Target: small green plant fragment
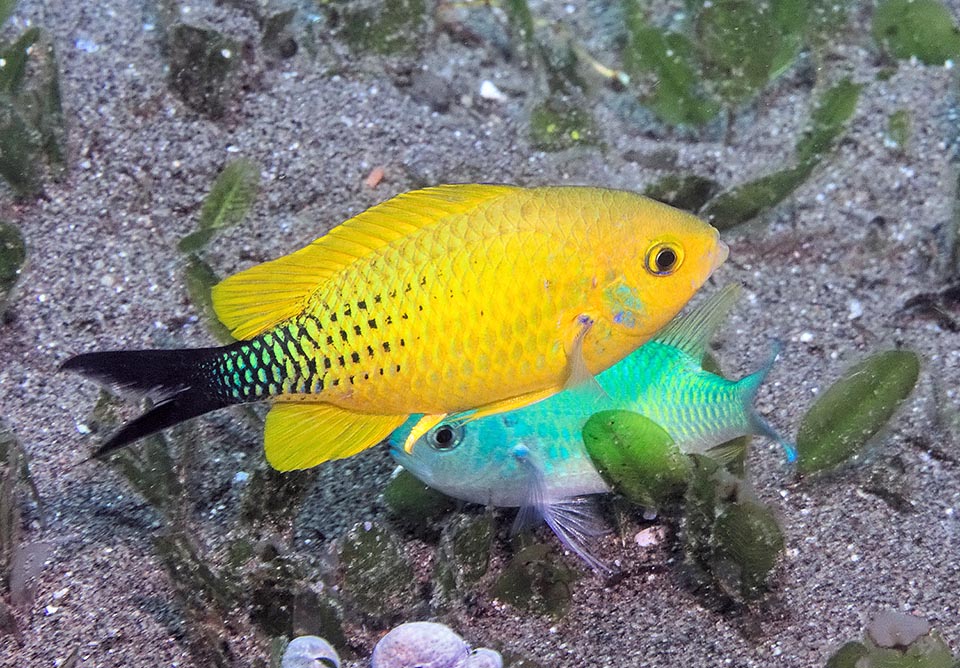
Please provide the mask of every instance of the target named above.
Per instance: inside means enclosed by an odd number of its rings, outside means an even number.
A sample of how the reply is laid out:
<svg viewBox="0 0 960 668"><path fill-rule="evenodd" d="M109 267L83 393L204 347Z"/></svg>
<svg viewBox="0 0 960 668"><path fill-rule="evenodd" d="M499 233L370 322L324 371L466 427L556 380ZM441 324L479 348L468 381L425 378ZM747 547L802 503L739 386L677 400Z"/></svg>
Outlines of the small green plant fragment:
<svg viewBox="0 0 960 668"><path fill-rule="evenodd" d="M646 188L643 194L651 198L684 210L694 212L699 211L710 199L716 195L720 188L719 183L707 178L692 174L671 174Z"/></svg>
<svg viewBox="0 0 960 668"><path fill-rule="evenodd" d="M951 13L947 7L937 0L885 0L876 7L873 19L872 34L879 46L896 58L903 59L913 57L928 65L942 65L949 60L956 60L960 55L960 31L954 23Z"/></svg>
<svg viewBox="0 0 960 668"><path fill-rule="evenodd" d="M424 525L436 520L452 511L455 506L454 500L423 483L411 473L402 468L388 483L384 490L384 500L388 508L394 516L416 526Z"/></svg>
<svg viewBox="0 0 960 668"><path fill-rule="evenodd" d="M179 244L179 249L185 253L200 251L219 230L238 224L247 215L257 195L260 177L259 167L251 160L240 158L227 164L214 182L202 206L197 230L183 238Z"/></svg>
<svg viewBox="0 0 960 668"><path fill-rule="evenodd" d="M904 350L892 350L875 354L851 368L835 383L822 394L804 417L799 428L796 445L798 454L797 466L800 473L807 474L834 468L862 451L867 444L889 421L896 410L912 392L918 378L920 363L916 353Z"/></svg>
<svg viewBox="0 0 960 668"><path fill-rule="evenodd" d="M631 0L624 0L624 7L628 39L624 55L624 68L631 77L640 78L644 75L652 75L655 80L653 92L645 102L661 120L674 125L703 125L715 117L720 107L701 93L693 44L683 35L664 31L649 25L643 17L638 3Z"/></svg>
<svg viewBox="0 0 960 668"><path fill-rule="evenodd" d="M307 588L298 592L294 600L293 631L293 636L314 635L325 639L342 653L350 653L350 646L343 629L344 611L338 601L325 594L319 594Z"/></svg>
<svg viewBox="0 0 960 668"><path fill-rule="evenodd" d="M695 29L703 76L709 80L717 95L727 107L733 107L749 100L761 90L770 78L772 65L780 58L781 38L769 6L749 0L714 0L697 13Z"/></svg>
<svg viewBox="0 0 960 668"><path fill-rule="evenodd" d="M421 47L427 12L424 0L352 0L338 3L343 9L344 28L343 33L346 42L356 51L377 53L383 55L416 53Z"/></svg>
<svg viewBox="0 0 960 668"><path fill-rule="evenodd" d="M895 148L899 150L904 150L909 140L910 134L910 115L908 111L902 109L891 114L888 120L886 134L886 142L891 148Z"/></svg>
<svg viewBox="0 0 960 668"><path fill-rule="evenodd" d="M530 131L531 145L537 149L547 151L558 151L582 144L593 144L597 142L598 136L593 120L587 111L568 102L553 97L533 109L530 120Z"/></svg>
<svg viewBox="0 0 960 668"><path fill-rule="evenodd" d="M437 562L438 579L445 579L452 585L450 589L463 590L475 583L486 574L489 564L491 547L494 535L494 525L492 516L488 513L478 516L465 515L456 518L445 527L441 537Z"/></svg>
<svg viewBox="0 0 960 668"><path fill-rule="evenodd" d="M185 274L185 282L188 294L192 303L200 314L208 330L220 342L224 344L231 343L235 341L229 330L217 317L213 306L211 290L220 280L209 265L197 256L192 254L189 258Z"/></svg>
<svg viewBox="0 0 960 668"><path fill-rule="evenodd" d="M402 553L401 542L396 536L381 525L369 524L355 526L342 541L339 551L339 559L342 571L342 590L358 610L379 620L399 615L415 603L416 591L413 569Z"/></svg>
<svg viewBox="0 0 960 668"><path fill-rule="evenodd" d="M843 79L824 93L817 102L811 116L810 124L799 141L796 148L799 164L804 164L811 160L818 160L831 150L835 141L843 131L845 125L854 113L862 86L847 79Z"/></svg>
<svg viewBox="0 0 960 668"><path fill-rule="evenodd" d="M548 615L556 619L562 618L569 607L572 593L571 585L577 578L577 574L561 563L553 554L549 545L538 543L524 547L517 552L493 585L492 593L494 597L519 609L536 614Z"/></svg>
<svg viewBox="0 0 960 668"><path fill-rule="evenodd" d="M666 432L659 425L642 415L626 411L604 411L591 416L583 428L583 437L587 452L602 477L615 490L635 503L650 507L660 507L678 499L683 495L689 475L689 461Z"/></svg>
<svg viewBox="0 0 960 668"><path fill-rule="evenodd" d="M201 28L185 24L175 24L167 34L167 47L169 63L169 85L190 108L213 119L222 118L230 98L235 90L234 80L239 69L240 59L239 43L214 30Z"/></svg>
<svg viewBox="0 0 960 668"><path fill-rule="evenodd" d="M715 522L712 531L713 553L711 560L711 570L726 591L732 596L739 596L746 600L755 599L765 592L765 585L770 574L784 548L784 539L782 531L774 515L765 505L747 501L740 501L726 506Z"/></svg>
<svg viewBox="0 0 960 668"><path fill-rule="evenodd" d="M19 228L10 223L0 221L0 318L4 314L9 303L23 266L26 260L26 244Z"/></svg>
<svg viewBox="0 0 960 668"><path fill-rule="evenodd" d="M815 163L809 162L774 173L736 187L711 200L700 213L709 222L719 230L726 230L751 220L778 204L804 182L812 171Z"/></svg>

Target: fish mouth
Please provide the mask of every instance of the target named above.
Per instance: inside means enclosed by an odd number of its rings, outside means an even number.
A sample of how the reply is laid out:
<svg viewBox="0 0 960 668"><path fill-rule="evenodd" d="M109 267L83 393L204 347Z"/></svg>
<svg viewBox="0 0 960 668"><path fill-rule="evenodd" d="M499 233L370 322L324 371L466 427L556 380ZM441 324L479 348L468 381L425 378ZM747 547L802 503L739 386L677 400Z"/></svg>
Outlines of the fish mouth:
<svg viewBox="0 0 960 668"><path fill-rule="evenodd" d="M710 269L709 268L708 276L712 275L727 259L729 255L729 246L723 241L718 238L716 247L712 253Z"/></svg>

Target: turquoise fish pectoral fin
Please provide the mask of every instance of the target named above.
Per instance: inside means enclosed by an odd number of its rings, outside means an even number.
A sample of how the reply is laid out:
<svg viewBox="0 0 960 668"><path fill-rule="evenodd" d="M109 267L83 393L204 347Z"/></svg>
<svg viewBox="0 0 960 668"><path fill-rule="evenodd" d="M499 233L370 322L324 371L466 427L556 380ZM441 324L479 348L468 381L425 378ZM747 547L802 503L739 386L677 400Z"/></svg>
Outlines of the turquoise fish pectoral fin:
<svg viewBox="0 0 960 668"><path fill-rule="evenodd" d="M598 404L609 399L609 396L588 368L584 359L583 348L585 338L596 322L594 318L587 314L580 314L575 321L577 329L571 347L567 354L568 362L568 375L564 387L565 391L575 390L586 399L594 401Z"/></svg>
<svg viewBox="0 0 960 668"><path fill-rule="evenodd" d="M524 472L526 479L526 500L519 510L511 531L516 533L541 520L546 523L564 547L574 553L596 572L611 573L612 569L592 553L588 545L588 541L608 532L598 514L592 501L586 497L575 497L552 500L548 498L547 482L541 467L537 465L529 448L522 444L512 447L510 453L516 460Z"/></svg>
<svg viewBox="0 0 960 668"><path fill-rule="evenodd" d="M745 411L748 415L755 433L766 437L779 444L784 450L788 462L793 463L797 458L797 452L795 446L781 436L757 410L755 406L756 394L783 348L783 342L774 339L770 358L760 369L738 381L737 386L740 391Z"/></svg>

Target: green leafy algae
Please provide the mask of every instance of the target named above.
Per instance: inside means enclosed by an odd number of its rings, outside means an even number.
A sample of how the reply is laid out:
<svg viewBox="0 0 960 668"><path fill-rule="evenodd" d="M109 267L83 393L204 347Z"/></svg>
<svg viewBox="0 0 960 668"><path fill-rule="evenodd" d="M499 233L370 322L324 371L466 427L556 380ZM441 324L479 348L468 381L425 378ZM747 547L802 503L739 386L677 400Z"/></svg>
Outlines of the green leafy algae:
<svg viewBox="0 0 960 668"><path fill-rule="evenodd" d="M399 616L416 602L416 586L412 567L403 554L401 541L383 526L372 523L355 526L340 543L339 554L342 576L342 591L358 610L378 620L383 620Z"/></svg>
<svg viewBox="0 0 960 668"><path fill-rule="evenodd" d="M535 39L533 17L526 0L506 0L505 8L513 42L522 58L529 60L535 52L537 47Z"/></svg>
<svg viewBox="0 0 960 668"><path fill-rule="evenodd" d="M26 260L27 254L26 243L18 227L5 221L0 221L0 319L4 315L21 274L22 268Z"/></svg>
<svg viewBox="0 0 960 668"><path fill-rule="evenodd" d="M492 593L495 598L516 608L536 614L548 615L556 619L561 619L569 608L572 594L571 585L577 578L577 574L559 561L552 553L550 546L540 543L523 547L514 556L493 585Z"/></svg>
<svg viewBox="0 0 960 668"><path fill-rule="evenodd" d="M784 536L778 522L768 507L754 502L740 501L726 506L714 522L712 533L713 552L710 565L711 571L728 593L733 596L740 596L747 600L755 599L764 593L767 580L784 548Z"/></svg>
<svg viewBox="0 0 960 668"><path fill-rule="evenodd" d="M421 47L427 12L424 0L373 0L361 1L352 0L336 4L342 7L344 24L342 33L347 43L356 51L377 53L383 55L416 53Z"/></svg>
<svg viewBox="0 0 960 668"><path fill-rule="evenodd" d="M943 65L945 61L960 58L960 33L948 8L937 0L884 0L877 7L874 13L872 28L873 37L883 50L900 59L915 57L926 65Z"/></svg>
<svg viewBox="0 0 960 668"><path fill-rule="evenodd" d="M684 492L689 475L689 461L663 429L645 416L627 411L605 411L592 415L583 428L583 437L587 452L600 474L611 487L635 503L650 507L660 507L680 498Z"/></svg>
<svg viewBox="0 0 960 668"><path fill-rule="evenodd" d="M260 167L251 160L240 158L227 164L214 182L202 206L197 230L181 240L178 248L186 253L200 251L218 231L237 224L242 221L249 211L257 195L260 177Z"/></svg>
<svg viewBox="0 0 960 668"><path fill-rule="evenodd" d="M212 287L221 281L207 263L195 255L191 254L185 272L185 284L191 301L201 316L208 330L220 342L224 344L231 343L236 340L225 325L217 317L213 306L212 293Z"/></svg>
<svg viewBox="0 0 960 668"><path fill-rule="evenodd" d="M807 474L834 468L861 452L867 444L889 421L897 409L912 392L919 374L920 362L916 353L905 350L891 350L874 354L851 368L835 383L823 392L804 417L799 428L796 445L798 454L797 467L800 473Z"/></svg>
<svg viewBox="0 0 960 668"><path fill-rule="evenodd" d="M799 162L803 164L811 160L818 160L831 150L836 140L842 132L847 122L853 116L862 87L845 78L823 93L815 105L809 125L797 144L796 151Z"/></svg>
<svg viewBox="0 0 960 668"><path fill-rule="evenodd" d="M648 197L687 211L694 212L699 211L710 199L716 195L720 188L719 184L711 179L693 174L671 174L652 184L645 189L643 194Z"/></svg>
<svg viewBox="0 0 960 668"><path fill-rule="evenodd" d="M748 101L764 87L771 76L773 64L780 56L781 36L769 6L749 0L715 0L705 4L697 15L695 28L702 73L725 106L733 107Z"/></svg>
<svg viewBox="0 0 960 668"><path fill-rule="evenodd" d="M869 653L868 647L859 642L852 641L845 644L832 655L826 663L825 668L858 668L858 661Z"/></svg>
<svg viewBox="0 0 960 668"><path fill-rule="evenodd" d="M599 137L592 118L587 111L568 101L561 100L557 96L551 98L532 109L530 121L530 141L534 148L546 151L559 151L583 144L595 144Z"/></svg>
<svg viewBox="0 0 960 668"><path fill-rule="evenodd" d="M27 30L13 43L0 51L0 91L12 96L18 95L22 90L26 76L31 47L38 42L41 36L41 30L35 27Z"/></svg>
<svg viewBox="0 0 960 668"><path fill-rule="evenodd" d="M934 630L925 619L891 610L887 610L874 615L867 627L862 642L850 641L841 646L827 661L826 668L955 668L960 662L960 656L955 656L938 631Z"/></svg>
<svg viewBox="0 0 960 668"><path fill-rule="evenodd" d="M0 0L0 26L6 23L6 22L13 13L15 11L18 0Z"/></svg>
<svg viewBox="0 0 960 668"><path fill-rule="evenodd" d="M623 0L628 39L624 54L624 68L632 77L650 73L656 78L656 85L653 92L645 102L660 119L670 124L700 126L715 117L720 107L702 93L695 57L695 47L687 37L678 33L667 32L649 25L643 17L638 3L631 0Z"/></svg>
<svg viewBox="0 0 960 668"><path fill-rule="evenodd" d="M236 88L234 83L240 64L240 43L212 29L206 29L180 23L172 26L167 33L167 48L169 64L169 85L190 108L213 119L221 118L225 113L227 105Z"/></svg>
<svg viewBox="0 0 960 668"><path fill-rule="evenodd" d="M395 517L415 526L423 526L451 512L455 506L454 500L426 485L407 470L401 469L398 474L391 478L384 490L384 500L388 508Z"/></svg>
<svg viewBox="0 0 960 668"><path fill-rule="evenodd" d="M787 168L735 187L711 200L700 213L721 231L750 221L780 203L806 180L825 155L831 149L855 110L862 86L845 79L826 91L816 103L808 127L797 143L798 162L795 166Z"/></svg>

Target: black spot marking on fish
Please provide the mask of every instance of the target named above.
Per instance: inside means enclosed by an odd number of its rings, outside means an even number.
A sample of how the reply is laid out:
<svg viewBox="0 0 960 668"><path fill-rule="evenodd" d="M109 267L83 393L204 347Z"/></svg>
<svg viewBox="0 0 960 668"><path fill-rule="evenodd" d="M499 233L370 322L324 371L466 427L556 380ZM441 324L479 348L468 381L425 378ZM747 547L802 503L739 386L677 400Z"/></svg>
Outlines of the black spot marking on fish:
<svg viewBox="0 0 960 668"><path fill-rule="evenodd" d="M393 323L392 318L392 316L388 315L387 315L385 321L387 325L391 325Z"/></svg>
<svg viewBox="0 0 960 668"><path fill-rule="evenodd" d="M358 352L355 351L351 353L351 360L355 363L359 363L360 359L360 356Z"/></svg>
<svg viewBox="0 0 960 668"><path fill-rule="evenodd" d="M337 316L336 312L331 311L329 314L331 323L332 322L337 322Z"/></svg>
<svg viewBox="0 0 960 668"><path fill-rule="evenodd" d="M333 387L335 387L339 386L340 380L339 378L334 378L331 383L332 388Z"/></svg>
<svg viewBox="0 0 960 668"><path fill-rule="evenodd" d="M425 286L427 282L425 275L420 278L420 283L419 281L420 286Z"/></svg>
<svg viewBox="0 0 960 668"><path fill-rule="evenodd" d="M402 320L403 319L409 319L409 318L408 314L405 313L401 315Z"/></svg>
<svg viewBox="0 0 960 668"><path fill-rule="evenodd" d="M368 326L372 329L377 329L377 322L375 319L371 319L369 320L368 321Z"/></svg>
<svg viewBox="0 0 960 668"><path fill-rule="evenodd" d="M354 325L354 330L356 335L359 336L362 334L362 329L360 325Z"/></svg>
<svg viewBox="0 0 960 668"><path fill-rule="evenodd" d="M401 347L405 347L405 339L401 338L399 342L399 343Z"/></svg>
<svg viewBox="0 0 960 668"><path fill-rule="evenodd" d="M384 375L384 370L385 369L381 368L379 369L379 373L381 376Z"/></svg>
<svg viewBox="0 0 960 668"><path fill-rule="evenodd" d="M369 378L369 373L364 373L364 380L368 380Z"/></svg>
<svg viewBox="0 0 960 668"><path fill-rule="evenodd" d="M357 308L360 310L365 310L367 309L367 305L365 300L358 300L357 304Z"/></svg>
<svg viewBox="0 0 960 668"><path fill-rule="evenodd" d="M405 288L405 292L410 292L412 289L412 285L409 283L407 283Z"/></svg>
<svg viewBox="0 0 960 668"><path fill-rule="evenodd" d="M377 304L381 303L382 299L380 294L378 294L374 296L374 303Z"/></svg>
<svg viewBox="0 0 960 668"><path fill-rule="evenodd" d="M422 312L424 310L422 305L418 305L418 311Z"/></svg>
<svg viewBox="0 0 960 668"><path fill-rule="evenodd" d="M340 331L340 335L343 342L349 341L348 340L348 335L346 331L341 329Z"/></svg>
<svg viewBox="0 0 960 668"><path fill-rule="evenodd" d="M350 304L345 304L343 314L345 317L349 317L352 313L351 306Z"/></svg>
<svg viewBox="0 0 960 668"><path fill-rule="evenodd" d="M315 376L317 373L317 366L316 359L310 358L307 363L308 372L308 376Z"/></svg>
<svg viewBox="0 0 960 668"><path fill-rule="evenodd" d="M395 366L396 372L400 372L401 368L401 366L400 364L396 364Z"/></svg>
<svg viewBox="0 0 960 668"><path fill-rule="evenodd" d="M349 382L352 386L354 384L355 380L355 376L349 376Z"/></svg>
<svg viewBox="0 0 960 668"><path fill-rule="evenodd" d="M371 347L373 346L368 345L367 347L368 355L371 357L375 356L374 355L374 349Z"/></svg>
<svg viewBox="0 0 960 668"><path fill-rule="evenodd" d="M388 297L392 299L396 297L397 293L397 291L396 290L392 290L388 293Z"/></svg>
<svg viewBox="0 0 960 668"><path fill-rule="evenodd" d="M384 341L382 344L383 350L388 353L390 352L390 346L389 342Z"/></svg>
<svg viewBox="0 0 960 668"><path fill-rule="evenodd" d="M338 362L340 366L341 367L345 367L345 359L343 355L339 355L341 356L338 356Z"/></svg>
<svg viewBox="0 0 960 668"><path fill-rule="evenodd" d="M329 357L325 357L324 360L324 368L326 369L330 369L332 365L331 360Z"/></svg>

